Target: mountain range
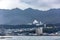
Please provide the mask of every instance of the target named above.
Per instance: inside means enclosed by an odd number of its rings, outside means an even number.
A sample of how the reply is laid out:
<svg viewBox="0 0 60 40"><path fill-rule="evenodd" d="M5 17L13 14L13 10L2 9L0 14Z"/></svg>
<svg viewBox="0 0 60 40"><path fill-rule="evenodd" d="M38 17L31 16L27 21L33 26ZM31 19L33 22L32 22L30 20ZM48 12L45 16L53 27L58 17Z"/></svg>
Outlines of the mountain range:
<svg viewBox="0 0 60 40"><path fill-rule="evenodd" d="M50 24L60 23L60 9L51 9L47 11L42 11L30 8L23 10L16 8L11 10L4 9L0 9L0 24L5 24L10 25L11 24L15 25L19 24L17 25L23 24L32 23L34 21L32 20L37 20L47 24L51 23Z"/></svg>

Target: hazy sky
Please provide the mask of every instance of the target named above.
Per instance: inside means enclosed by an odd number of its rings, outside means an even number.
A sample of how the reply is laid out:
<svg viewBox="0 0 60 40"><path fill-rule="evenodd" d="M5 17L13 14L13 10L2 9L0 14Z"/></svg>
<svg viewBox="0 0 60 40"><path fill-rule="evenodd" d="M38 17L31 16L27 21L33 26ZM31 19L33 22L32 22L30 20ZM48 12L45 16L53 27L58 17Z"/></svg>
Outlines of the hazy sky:
<svg viewBox="0 0 60 40"><path fill-rule="evenodd" d="M31 8L41 10L47 10L55 8L57 9L60 8L60 0L0 0L0 9L12 9L17 7L18 8L22 9Z"/></svg>

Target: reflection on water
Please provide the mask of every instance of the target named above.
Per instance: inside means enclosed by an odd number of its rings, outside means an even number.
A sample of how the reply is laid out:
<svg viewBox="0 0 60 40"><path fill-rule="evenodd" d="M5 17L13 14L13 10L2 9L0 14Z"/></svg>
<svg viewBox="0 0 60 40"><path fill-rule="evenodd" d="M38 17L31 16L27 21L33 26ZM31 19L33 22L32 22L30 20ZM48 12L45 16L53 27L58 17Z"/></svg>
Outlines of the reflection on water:
<svg viewBox="0 0 60 40"><path fill-rule="evenodd" d="M60 40L60 36L11 36L13 37L9 36L5 36L1 37L0 35L0 40Z"/></svg>

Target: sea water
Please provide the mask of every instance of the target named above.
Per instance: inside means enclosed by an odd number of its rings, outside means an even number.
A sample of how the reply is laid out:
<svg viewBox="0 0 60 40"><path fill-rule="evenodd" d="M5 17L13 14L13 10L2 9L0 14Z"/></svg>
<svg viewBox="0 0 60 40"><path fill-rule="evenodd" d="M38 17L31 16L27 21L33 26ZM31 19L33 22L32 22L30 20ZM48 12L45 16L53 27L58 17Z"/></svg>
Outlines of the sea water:
<svg viewBox="0 0 60 40"><path fill-rule="evenodd" d="M4 37L0 36L0 40L60 40L60 36L2 36Z"/></svg>

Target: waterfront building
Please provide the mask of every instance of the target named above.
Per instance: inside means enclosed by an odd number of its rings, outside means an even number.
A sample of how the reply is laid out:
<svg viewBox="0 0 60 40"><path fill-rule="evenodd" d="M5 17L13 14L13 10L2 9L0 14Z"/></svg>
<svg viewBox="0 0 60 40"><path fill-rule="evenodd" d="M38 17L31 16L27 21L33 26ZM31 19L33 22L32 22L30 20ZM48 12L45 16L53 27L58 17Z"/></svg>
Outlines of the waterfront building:
<svg viewBox="0 0 60 40"><path fill-rule="evenodd" d="M38 35L42 35L43 33L43 27L38 28L36 30L36 34Z"/></svg>

